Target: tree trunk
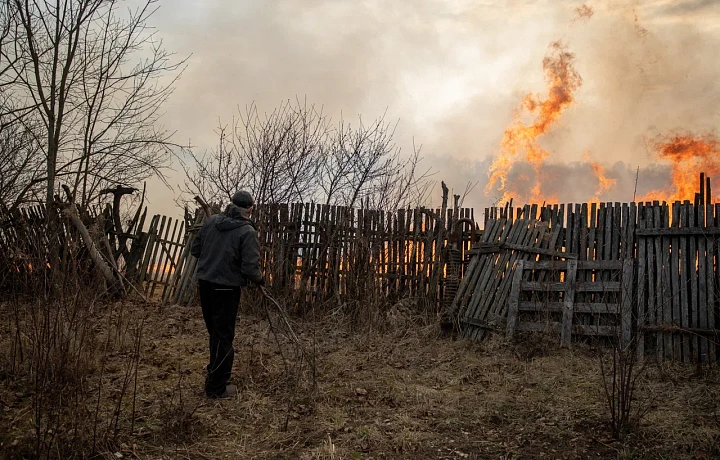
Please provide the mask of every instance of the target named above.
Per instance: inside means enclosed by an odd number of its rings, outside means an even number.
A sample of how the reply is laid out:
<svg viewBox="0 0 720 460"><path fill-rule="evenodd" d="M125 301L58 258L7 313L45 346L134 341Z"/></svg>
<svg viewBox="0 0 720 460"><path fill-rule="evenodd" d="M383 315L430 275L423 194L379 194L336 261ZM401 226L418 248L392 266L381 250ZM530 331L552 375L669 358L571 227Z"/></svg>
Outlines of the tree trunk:
<svg viewBox="0 0 720 460"><path fill-rule="evenodd" d="M77 212L77 208L74 204L69 204L62 211L65 216L70 219L73 225L79 232L88 251L90 256L99 272L108 283L113 284L117 281L114 275L113 270L106 262L96 246L88 230L81 220Z"/></svg>

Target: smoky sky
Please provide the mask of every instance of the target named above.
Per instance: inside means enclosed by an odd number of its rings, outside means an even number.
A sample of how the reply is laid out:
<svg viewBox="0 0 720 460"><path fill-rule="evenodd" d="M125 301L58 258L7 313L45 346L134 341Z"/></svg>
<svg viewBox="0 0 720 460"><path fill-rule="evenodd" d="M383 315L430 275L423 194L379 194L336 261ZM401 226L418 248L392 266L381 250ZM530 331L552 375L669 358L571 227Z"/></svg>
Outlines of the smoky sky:
<svg viewBox="0 0 720 460"><path fill-rule="evenodd" d="M587 200L594 195L591 167L581 159L585 152L604 166L617 185L602 199L631 200L638 165L641 169L637 188L647 190L664 186L670 168L657 161L646 148L646 139L677 130L711 132L720 120L720 62L715 58L720 47L720 1L572 1L418 0L410 1L262 0L164 0L152 20L165 46L182 57L189 55L188 66L165 110L164 125L177 132L175 140L203 152L216 145L215 129L220 118L227 123L239 108L254 102L267 113L284 100L301 98L322 107L332 119L373 119L385 113L388 120L400 120L395 139L405 152L420 144L428 167L457 191L469 182L478 183L465 204L481 208L493 201L483 193L489 167L503 133L525 94L545 95L542 60L551 42L560 40L576 56L575 67L583 79L574 104L539 143L551 153L546 169L564 202ZM158 204L178 194L155 184L153 204ZM592 17L579 17L576 11L583 4L593 9ZM525 167L519 164L510 179L523 176ZM179 173L171 174L171 182L182 180Z"/></svg>

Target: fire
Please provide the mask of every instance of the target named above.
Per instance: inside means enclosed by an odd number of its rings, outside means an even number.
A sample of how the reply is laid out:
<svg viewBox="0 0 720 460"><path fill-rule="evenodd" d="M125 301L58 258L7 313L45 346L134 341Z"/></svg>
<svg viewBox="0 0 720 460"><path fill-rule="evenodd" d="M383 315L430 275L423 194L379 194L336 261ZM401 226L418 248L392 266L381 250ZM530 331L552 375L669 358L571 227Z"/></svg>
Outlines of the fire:
<svg viewBox="0 0 720 460"><path fill-rule="evenodd" d="M650 191L638 201L660 201L693 200L697 187L697 178L701 172L705 172L708 177L714 178L720 175L720 140L714 134L696 135L689 133L681 133L673 135L656 137L649 145L658 159L670 162L672 183L664 189Z"/></svg>
<svg viewBox="0 0 720 460"><path fill-rule="evenodd" d="M558 120L563 111L574 102L574 93L582 85L582 79L573 66L575 56L571 53L559 42L555 42L550 45L550 50L542 62L548 85L548 95L545 100L531 93L524 97L521 106L516 110L514 118L503 134L500 151L489 170L490 180L485 190L486 196L497 190L502 193L501 202L508 201L512 197L518 201L537 202L548 200L549 197L543 197L541 186L543 164L549 153L538 143L538 138L547 132ZM524 193L507 181L508 177L516 163L522 161L519 154L524 152L525 156L524 160L533 168L534 176L529 193ZM527 125L521 120L522 115L531 114L534 118L531 124Z"/></svg>
<svg viewBox="0 0 720 460"><path fill-rule="evenodd" d="M599 163L592 160L588 151L583 154L583 159L589 163L598 182L598 185L594 197L589 200L589 202L600 202L600 196L609 191L616 185L616 179L612 179L606 176L606 168Z"/></svg>

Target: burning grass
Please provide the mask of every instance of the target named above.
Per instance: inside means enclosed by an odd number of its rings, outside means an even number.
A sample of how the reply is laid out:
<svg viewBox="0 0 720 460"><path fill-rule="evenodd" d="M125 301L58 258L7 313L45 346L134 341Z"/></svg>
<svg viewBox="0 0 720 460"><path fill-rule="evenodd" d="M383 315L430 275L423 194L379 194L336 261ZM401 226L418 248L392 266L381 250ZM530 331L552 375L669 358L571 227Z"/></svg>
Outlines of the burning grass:
<svg viewBox="0 0 720 460"><path fill-rule="evenodd" d="M136 397L124 403L137 405L133 432L107 447L107 456L134 458L297 458L305 459L362 458L708 458L720 454L720 422L716 416L720 397L720 375L716 370L699 375L692 368L681 366L651 367L641 385L642 398L654 407L638 429L622 443L611 440L596 351L580 345L570 350L556 348L554 340L538 336L526 337L510 346L495 338L480 345L438 337L436 326L406 318L405 327L391 331L353 330L338 313L319 322L298 324L296 330L305 341L315 336L316 389L303 385L288 405L290 384L284 377L285 368L274 338L263 318L243 313L238 319L234 378L241 391L236 399L215 402L206 400L201 391L206 360L206 338L199 308L166 307L162 314L154 310L145 321ZM12 457L32 425L29 394L9 375L2 361L0 392L0 439L3 455ZM111 394L123 381L123 352L108 355L105 381ZM140 317L148 313L148 306L127 305L123 314ZM5 357L9 324L3 317L0 347ZM117 308L99 313L115 316ZM283 431L284 421L289 414L288 430ZM97 320L98 327L112 322Z"/></svg>

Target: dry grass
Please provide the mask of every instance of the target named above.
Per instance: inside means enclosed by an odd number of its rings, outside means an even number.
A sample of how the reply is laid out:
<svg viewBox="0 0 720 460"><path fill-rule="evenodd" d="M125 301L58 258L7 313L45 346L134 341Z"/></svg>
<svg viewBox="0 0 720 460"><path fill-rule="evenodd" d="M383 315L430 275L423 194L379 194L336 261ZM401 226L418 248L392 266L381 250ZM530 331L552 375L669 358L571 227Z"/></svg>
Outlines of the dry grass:
<svg viewBox="0 0 720 460"><path fill-rule="evenodd" d="M592 348L558 349L549 338L527 337L511 347L494 338L480 345L440 338L434 325L405 327L402 331L351 331L340 316L331 316L318 323L299 324L297 332L306 339L314 333L317 344L317 390L301 389L293 400L287 432L282 430L288 407L289 384L283 377L284 365L264 319L244 314L238 318L234 378L241 391L237 398L225 401L207 401L202 394L207 341L199 308L168 307L146 320L138 383L134 434L109 450L108 457L118 452L126 458L289 458L313 459L396 458L712 458L720 454L720 423L716 415L720 399L720 372L696 375L693 368L681 366L651 367L641 385L641 394L655 406L639 429L620 443L611 440L597 359ZM0 385L0 451L9 452L13 443L31 424L28 398L15 384ZM108 362L108 372L121 368L122 356ZM141 307L128 305L125 314L143 315ZM7 344L0 339L0 357Z"/></svg>

